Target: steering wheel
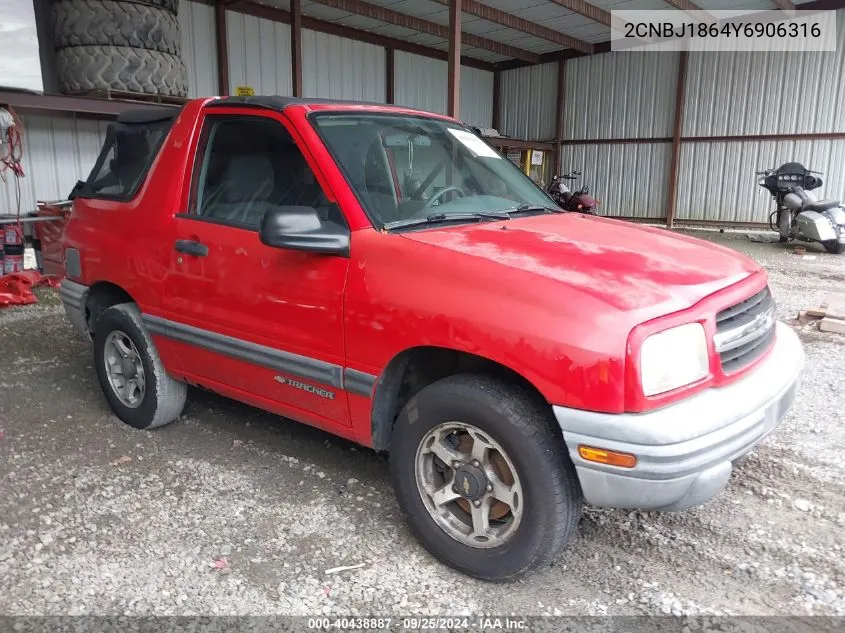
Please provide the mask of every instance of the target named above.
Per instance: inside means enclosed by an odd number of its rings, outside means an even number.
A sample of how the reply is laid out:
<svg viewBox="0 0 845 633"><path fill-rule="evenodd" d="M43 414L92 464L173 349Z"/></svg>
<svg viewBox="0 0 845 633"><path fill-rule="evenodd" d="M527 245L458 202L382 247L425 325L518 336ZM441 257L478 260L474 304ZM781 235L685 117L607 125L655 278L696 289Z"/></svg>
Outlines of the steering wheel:
<svg viewBox="0 0 845 633"><path fill-rule="evenodd" d="M431 208L434 202L438 200L445 194L449 192L455 192L461 197L465 197L466 195L464 191L460 187L453 185L448 185L435 192L426 202L421 210L427 210Z"/></svg>

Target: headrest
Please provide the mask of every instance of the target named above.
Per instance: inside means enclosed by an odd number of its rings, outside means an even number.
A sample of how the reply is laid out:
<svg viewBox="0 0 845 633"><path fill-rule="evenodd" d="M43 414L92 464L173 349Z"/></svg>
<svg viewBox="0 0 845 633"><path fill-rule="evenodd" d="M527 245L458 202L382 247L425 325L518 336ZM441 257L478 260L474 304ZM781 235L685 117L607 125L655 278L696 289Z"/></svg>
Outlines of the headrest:
<svg viewBox="0 0 845 633"><path fill-rule="evenodd" d="M271 195L274 189L275 177L272 165L268 157L262 154L247 154L233 157L227 167L224 179L224 189L222 197L223 202L235 203L253 201L266 201Z"/></svg>

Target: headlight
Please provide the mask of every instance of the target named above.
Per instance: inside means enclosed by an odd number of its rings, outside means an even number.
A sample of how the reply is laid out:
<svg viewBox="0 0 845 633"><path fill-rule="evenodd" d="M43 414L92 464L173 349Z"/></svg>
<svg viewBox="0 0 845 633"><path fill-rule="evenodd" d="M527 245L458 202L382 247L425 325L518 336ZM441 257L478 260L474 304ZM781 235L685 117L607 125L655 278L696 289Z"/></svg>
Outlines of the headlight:
<svg viewBox="0 0 845 633"><path fill-rule="evenodd" d="M709 358L704 328L697 322L676 327L651 335L642 343L640 354L641 381L644 395L649 396L657 395L700 380L709 374Z"/></svg>

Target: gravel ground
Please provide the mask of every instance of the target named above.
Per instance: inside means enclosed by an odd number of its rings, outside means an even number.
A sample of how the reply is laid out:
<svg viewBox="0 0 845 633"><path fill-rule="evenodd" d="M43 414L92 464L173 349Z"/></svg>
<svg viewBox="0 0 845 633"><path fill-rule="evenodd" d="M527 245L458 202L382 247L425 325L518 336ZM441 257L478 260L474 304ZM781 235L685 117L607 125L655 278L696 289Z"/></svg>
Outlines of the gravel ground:
<svg viewBox="0 0 845 633"><path fill-rule="evenodd" d="M770 438L738 468L726 491L703 508L672 514L587 509L577 536L555 565L513 584L491 585L472 580L437 563L414 541L398 515L383 457L312 429L203 392L191 391L183 421L151 432L134 431L111 417L94 375L90 349L73 335L53 294L44 294L40 305L0 312L0 614L446 614L467 613L596 615L601 614L816 614L845 615L845 388L845 336L822 333L807 326L798 329L808 354L806 380L793 410ZM845 259L809 247L810 260L794 254L789 246L748 242L743 234L699 233L752 255L768 267L782 320L788 320L845 282ZM356 569L332 573L326 570L343 565L362 565Z"/></svg>

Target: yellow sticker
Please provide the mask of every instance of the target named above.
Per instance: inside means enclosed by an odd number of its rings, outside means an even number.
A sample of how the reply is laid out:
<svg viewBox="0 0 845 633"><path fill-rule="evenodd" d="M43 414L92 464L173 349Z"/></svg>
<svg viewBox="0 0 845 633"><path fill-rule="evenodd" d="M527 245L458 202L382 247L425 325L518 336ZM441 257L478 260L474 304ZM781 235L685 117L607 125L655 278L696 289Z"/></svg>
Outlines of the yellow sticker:
<svg viewBox="0 0 845 633"><path fill-rule="evenodd" d="M236 89L236 96L254 96L254 89L250 86L237 86Z"/></svg>

